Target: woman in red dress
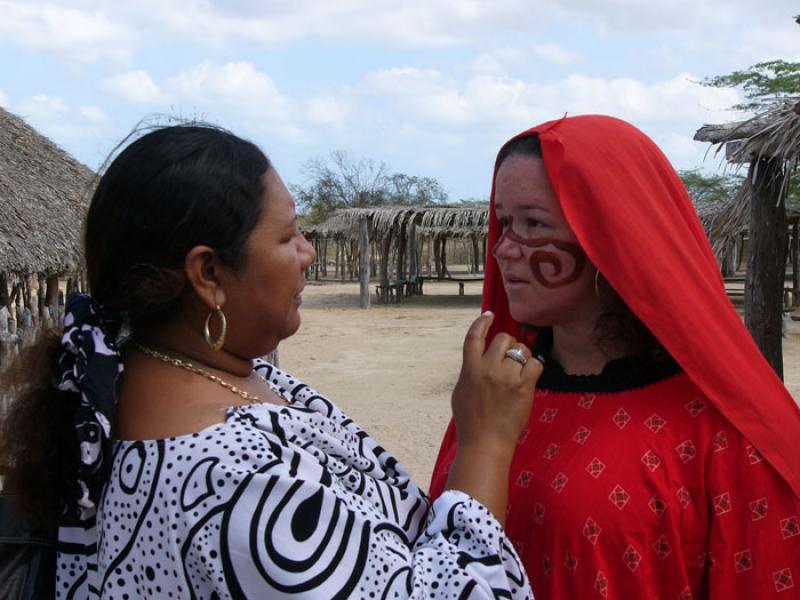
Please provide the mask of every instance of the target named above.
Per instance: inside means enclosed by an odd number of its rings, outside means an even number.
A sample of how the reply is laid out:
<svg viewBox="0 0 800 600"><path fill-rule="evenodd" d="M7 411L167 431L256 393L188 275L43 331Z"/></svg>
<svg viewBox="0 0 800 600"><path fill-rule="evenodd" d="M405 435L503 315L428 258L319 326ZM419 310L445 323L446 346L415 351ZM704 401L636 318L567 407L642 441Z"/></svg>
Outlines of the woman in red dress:
<svg viewBox="0 0 800 600"><path fill-rule="evenodd" d="M581 116L549 122L518 135L502 148L495 167L489 238L494 253L487 263L483 307L496 313L492 334L503 331L526 340L545 364L528 426L520 437L511 470L506 529L526 565L538 600L575 598L750 599L800 597L800 410L759 352L727 298L716 260L680 179L655 144L632 125L606 116ZM445 436L432 480L432 497L440 494L455 452L456 440L452 424Z"/></svg>

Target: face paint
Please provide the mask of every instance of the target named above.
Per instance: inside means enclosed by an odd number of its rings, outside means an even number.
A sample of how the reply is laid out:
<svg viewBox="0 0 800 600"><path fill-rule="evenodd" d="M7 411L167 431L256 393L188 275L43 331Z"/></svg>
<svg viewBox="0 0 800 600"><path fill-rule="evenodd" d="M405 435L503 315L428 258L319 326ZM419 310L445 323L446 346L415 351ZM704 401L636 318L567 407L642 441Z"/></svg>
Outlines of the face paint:
<svg viewBox="0 0 800 600"><path fill-rule="evenodd" d="M497 248L507 239L522 246L535 249L529 259L529 264L532 274L538 283L549 290L565 286L577 280L581 274L586 264L586 255L580 246L565 241L552 238L523 238L513 231L513 218L509 217L508 224L492 250L496 257ZM547 264L552 265L552 274L543 273L542 266ZM566 258L565 253L571 257L571 261Z"/></svg>

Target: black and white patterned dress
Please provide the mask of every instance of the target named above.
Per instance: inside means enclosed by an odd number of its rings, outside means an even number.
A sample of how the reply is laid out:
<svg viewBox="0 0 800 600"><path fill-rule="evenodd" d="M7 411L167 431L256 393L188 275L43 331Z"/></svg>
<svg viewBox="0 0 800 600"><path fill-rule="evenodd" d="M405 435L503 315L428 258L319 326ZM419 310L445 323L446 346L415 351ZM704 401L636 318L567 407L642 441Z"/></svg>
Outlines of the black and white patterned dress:
<svg viewBox="0 0 800 600"><path fill-rule="evenodd" d="M528 598L531 594L521 563L499 524L484 506L462 492L448 491L431 505L400 464L330 401L294 377L260 361L256 366L261 374L282 389L292 406L261 404L230 408L225 421L200 432L162 440L117 442L111 475L96 515L84 514L80 523L60 527L57 578L57 598L409 598Z"/></svg>

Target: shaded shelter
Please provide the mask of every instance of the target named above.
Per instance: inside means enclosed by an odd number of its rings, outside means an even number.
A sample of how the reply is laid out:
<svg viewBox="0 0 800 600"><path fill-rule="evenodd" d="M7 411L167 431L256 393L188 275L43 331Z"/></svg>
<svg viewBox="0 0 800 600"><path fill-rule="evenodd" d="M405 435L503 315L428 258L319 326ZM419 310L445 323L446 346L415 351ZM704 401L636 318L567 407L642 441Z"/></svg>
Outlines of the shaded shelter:
<svg viewBox="0 0 800 600"><path fill-rule="evenodd" d="M328 263L327 256L329 241L336 247L335 275L343 277L346 271L352 280L357 272L361 283L361 307L369 306L369 276L378 274L379 282L376 290L378 302L399 301L404 295L421 294L425 279L451 280L458 281L462 292L464 278L453 277L447 267L447 240L460 239L465 241L469 250L470 273L478 274L485 263L489 211L488 205L462 206L402 206L344 209L338 211L323 223L302 228L305 235L315 246L319 259L308 276L316 279L327 274ZM423 274L423 257L428 274Z"/></svg>
<svg viewBox="0 0 800 600"><path fill-rule="evenodd" d="M79 162L29 125L23 119L0 108L0 240L3 251L0 255L0 353L17 344L26 331L39 324L45 325L58 315L51 312L58 307L59 278L67 278L67 291L83 288L82 265L82 225L95 179L94 172Z"/></svg>
<svg viewBox="0 0 800 600"><path fill-rule="evenodd" d="M784 301L784 285L788 247L792 247L793 281L792 298L798 298L797 219L787 212L785 200L790 175L795 172L800 144L800 104L797 98L786 99L745 121L716 125L705 125L693 136L696 140L709 142L724 150L728 161L739 164L749 164L746 182L726 213L718 219L712 242L723 246L736 236L746 221L749 232L749 246L745 288L745 324L761 350L778 374L782 376L782 313ZM788 244L790 221L792 225L792 243Z"/></svg>

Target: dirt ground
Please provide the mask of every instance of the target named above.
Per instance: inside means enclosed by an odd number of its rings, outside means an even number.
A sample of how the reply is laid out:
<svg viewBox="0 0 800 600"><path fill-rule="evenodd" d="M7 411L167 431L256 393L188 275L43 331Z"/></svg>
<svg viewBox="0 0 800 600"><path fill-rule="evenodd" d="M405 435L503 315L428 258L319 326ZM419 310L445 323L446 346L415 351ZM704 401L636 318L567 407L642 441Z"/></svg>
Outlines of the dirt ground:
<svg viewBox="0 0 800 600"><path fill-rule="evenodd" d="M358 283L310 283L305 289L302 309L303 325L297 334L279 345L279 365L332 399L407 467L418 484L426 490L440 441L450 416L450 395L460 367L462 340L468 326L479 314L481 283L467 283L465 296L458 296L458 285L452 282L430 282L425 284L425 295L412 298L401 304L377 305L366 311L358 307ZM795 399L800 399L800 322L790 321L788 335L784 340L785 383Z"/></svg>

